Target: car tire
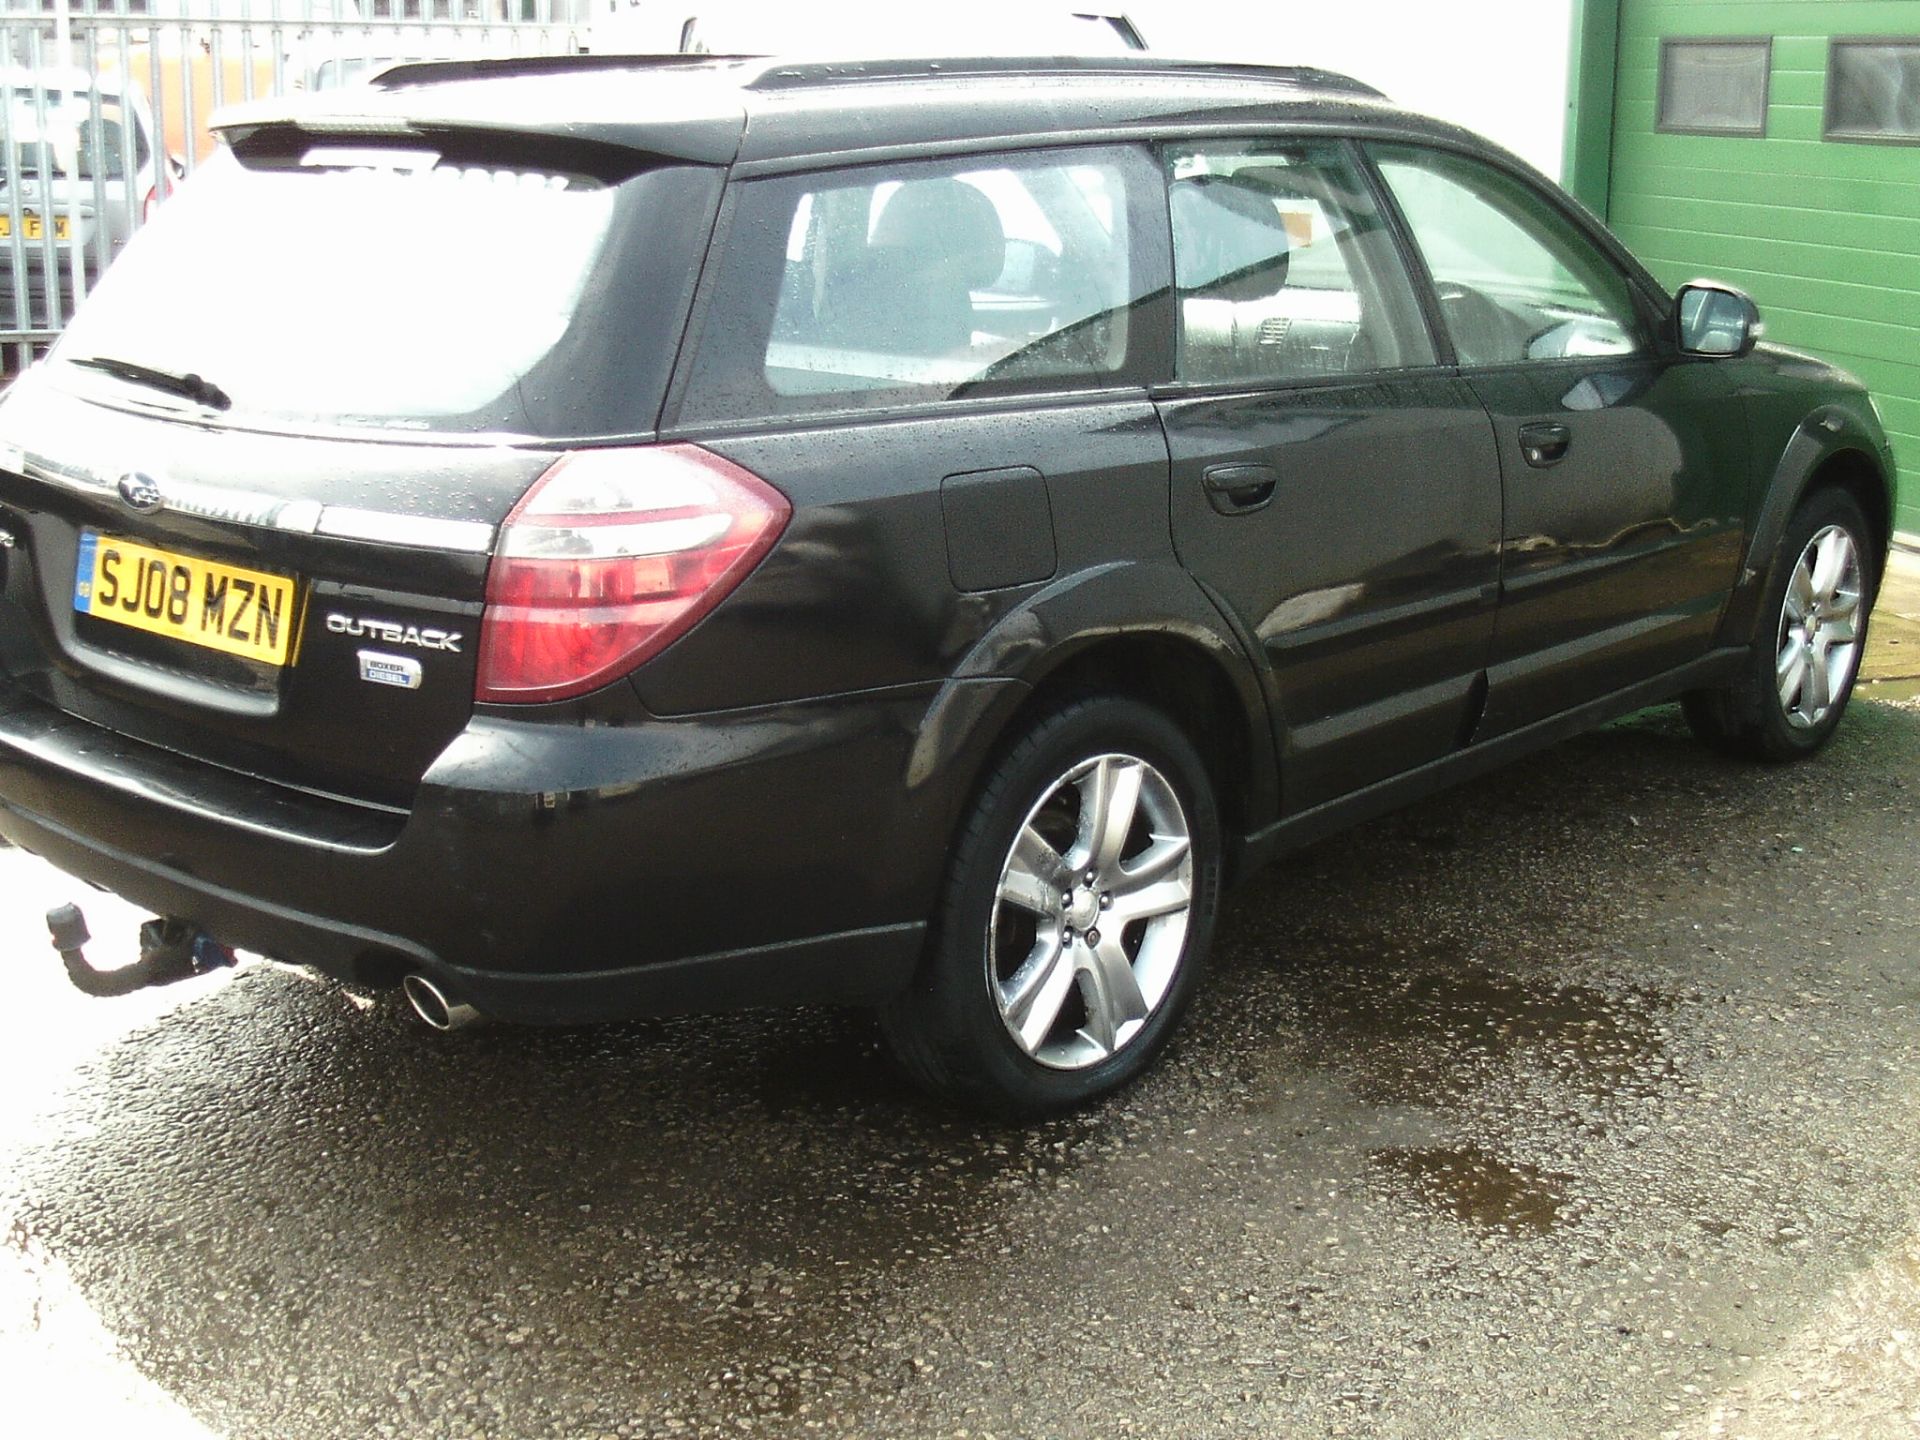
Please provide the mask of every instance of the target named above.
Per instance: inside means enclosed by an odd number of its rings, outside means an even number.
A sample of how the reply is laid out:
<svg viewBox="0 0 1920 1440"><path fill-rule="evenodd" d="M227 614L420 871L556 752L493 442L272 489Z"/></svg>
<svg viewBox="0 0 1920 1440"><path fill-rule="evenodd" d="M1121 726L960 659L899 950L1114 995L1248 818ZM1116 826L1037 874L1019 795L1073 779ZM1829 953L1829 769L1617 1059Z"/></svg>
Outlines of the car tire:
<svg viewBox="0 0 1920 1440"><path fill-rule="evenodd" d="M948 1099L1000 1114L1027 1118L1072 1109L1118 1089L1147 1067L1180 1019L1199 979L1218 913L1222 866L1218 810L1208 770L1186 734L1161 712L1130 699L1098 695L1044 713L999 759L979 792L954 849L944 900L915 980L880 1016L883 1030L904 1069L924 1087Z"/></svg>
<svg viewBox="0 0 1920 1440"><path fill-rule="evenodd" d="M1877 582L1871 527L1857 502L1844 491L1824 488L1806 499L1789 523L1776 552L1762 600L1756 635L1741 674L1725 687L1690 692L1683 697L1683 711L1695 734L1715 748L1748 758L1779 762L1810 756L1828 742L1840 722L1857 677Z"/></svg>

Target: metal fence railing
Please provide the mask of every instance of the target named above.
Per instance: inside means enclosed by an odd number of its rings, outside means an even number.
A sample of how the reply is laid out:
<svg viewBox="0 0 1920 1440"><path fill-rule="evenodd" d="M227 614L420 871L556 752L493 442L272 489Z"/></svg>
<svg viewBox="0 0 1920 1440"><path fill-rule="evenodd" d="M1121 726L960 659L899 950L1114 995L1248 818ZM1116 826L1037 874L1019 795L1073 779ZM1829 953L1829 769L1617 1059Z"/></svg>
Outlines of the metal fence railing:
<svg viewBox="0 0 1920 1440"><path fill-rule="evenodd" d="M113 257L154 210L216 147L207 123L219 108L242 100L351 85L403 60L571 52L585 47L591 0L0 0L0 362L12 374L55 337Z"/></svg>

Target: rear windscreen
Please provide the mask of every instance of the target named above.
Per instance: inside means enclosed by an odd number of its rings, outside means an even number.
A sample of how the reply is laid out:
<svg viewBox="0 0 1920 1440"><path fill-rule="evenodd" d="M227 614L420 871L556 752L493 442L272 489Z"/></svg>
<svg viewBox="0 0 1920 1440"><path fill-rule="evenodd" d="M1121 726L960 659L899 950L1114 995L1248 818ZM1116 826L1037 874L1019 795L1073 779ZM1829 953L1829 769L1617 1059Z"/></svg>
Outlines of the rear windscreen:
<svg viewBox="0 0 1920 1440"><path fill-rule="evenodd" d="M129 136L124 108L117 96L90 97L86 92L46 89L39 92L24 86L4 90L6 125L3 131L15 152L11 162L23 178L30 180L45 173L58 178L122 178L127 172L128 151L134 169L144 168L150 154L144 130L136 123ZM0 174L4 174L7 159L0 153Z"/></svg>
<svg viewBox="0 0 1920 1440"><path fill-rule="evenodd" d="M653 427L720 184L720 172L689 166L649 170L617 183L539 168L445 162L434 152L315 146L297 159L268 169L248 168L226 153L203 168L131 243L69 327L53 357L65 383L93 394L121 382L59 362L100 357L205 379L232 399L224 418L234 424L523 435L555 439L636 433Z"/></svg>

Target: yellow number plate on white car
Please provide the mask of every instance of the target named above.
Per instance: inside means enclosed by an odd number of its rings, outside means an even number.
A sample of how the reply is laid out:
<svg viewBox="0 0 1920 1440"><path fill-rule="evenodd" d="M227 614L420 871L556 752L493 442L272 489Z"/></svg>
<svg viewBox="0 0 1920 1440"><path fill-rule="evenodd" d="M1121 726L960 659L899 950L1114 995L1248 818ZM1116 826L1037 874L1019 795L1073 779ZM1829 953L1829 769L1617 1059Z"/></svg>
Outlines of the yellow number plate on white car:
<svg viewBox="0 0 1920 1440"><path fill-rule="evenodd" d="M74 610L105 620L277 666L287 662L295 624L296 583L293 579L179 554L91 531L82 532L73 599Z"/></svg>
<svg viewBox="0 0 1920 1440"><path fill-rule="evenodd" d="M44 234L42 219L36 212L22 212L22 235L25 240L33 241L42 239ZM70 237L70 223L68 217L56 215L54 225L55 239L64 241ZM0 214L0 239L11 239L11 218L4 214Z"/></svg>

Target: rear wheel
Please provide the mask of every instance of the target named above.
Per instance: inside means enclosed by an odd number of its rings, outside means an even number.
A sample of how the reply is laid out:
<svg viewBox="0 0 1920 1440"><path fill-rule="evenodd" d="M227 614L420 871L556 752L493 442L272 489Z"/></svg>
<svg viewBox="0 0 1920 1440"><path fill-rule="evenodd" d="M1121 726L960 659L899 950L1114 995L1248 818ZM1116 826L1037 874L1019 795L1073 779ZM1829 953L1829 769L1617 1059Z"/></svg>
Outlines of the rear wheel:
<svg viewBox="0 0 1920 1440"><path fill-rule="evenodd" d="M1784 533L1762 605L1762 621L1744 674L1725 688L1688 693L1682 704L1695 733L1720 749L1777 762L1811 754L1826 743L1840 722L1858 673L1876 581L1869 546L1870 528L1858 504L1843 491L1825 490L1807 498Z"/></svg>
<svg viewBox="0 0 1920 1440"><path fill-rule="evenodd" d="M1000 1112L1033 1115L1074 1107L1117 1088L1143 1071L1176 1023L1193 990L1212 934L1220 888L1220 839L1215 799L1205 766L1185 735L1159 711L1116 696L1076 701L1041 718L997 765L977 801L954 854L943 911L915 985L882 1013L883 1028L903 1065L920 1082L943 1096Z"/></svg>

